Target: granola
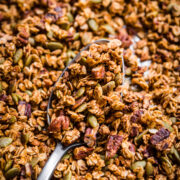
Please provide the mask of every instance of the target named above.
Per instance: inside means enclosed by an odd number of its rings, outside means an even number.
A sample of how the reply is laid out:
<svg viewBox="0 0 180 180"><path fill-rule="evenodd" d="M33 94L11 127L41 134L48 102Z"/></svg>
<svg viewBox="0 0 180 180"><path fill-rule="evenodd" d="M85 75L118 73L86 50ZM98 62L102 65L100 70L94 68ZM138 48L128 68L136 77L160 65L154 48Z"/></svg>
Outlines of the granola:
<svg viewBox="0 0 180 180"><path fill-rule="evenodd" d="M53 179L99 179L103 180L110 179L180 179L180 173L180 137L179 133L180 125L180 97L179 93L180 87L180 4L178 0L150 1L98 0L78 0L74 1L66 0L59 1L55 0L1 0L0 5L0 155L0 179L36 179L56 145L56 139L61 140L65 145L78 141L83 141L88 145L76 148L65 155L55 170ZM114 41L109 48L106 44L99 46L95 44L91 50L94 55L90 56L89 51L84 52L82 62L71 65L69 71L56 87L56 99L51 113L52 123L48 128L46 113L47 103L54 84L58 79L62 71L72 60L82 47L100 38L106 38ZM116 62L121 62L120 49L124 51L126 77L125 83L122 87L122 79L121 64ZM151 60L149 68L139 65ZM135 43L133 39L136 34L141 40ZM133 43L135 48L135 55L130 47Z"/></svg>

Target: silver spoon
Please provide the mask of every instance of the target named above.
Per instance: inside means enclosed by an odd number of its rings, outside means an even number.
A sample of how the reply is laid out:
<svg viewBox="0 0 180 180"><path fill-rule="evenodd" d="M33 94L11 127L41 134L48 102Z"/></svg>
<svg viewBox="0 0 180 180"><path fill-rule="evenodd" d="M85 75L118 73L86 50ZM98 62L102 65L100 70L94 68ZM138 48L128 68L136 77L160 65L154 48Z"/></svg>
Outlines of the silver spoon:
<svg viewBox="0 0 180 180"><path fill-rule="evenodd" d="M70 149L80 146L84 145L84 143L75 143L66 147L65 147L60 143L62 142L57 142L56 148L50 156L48 160L42 170L39 176L38 175L38 180L49 180L53 174L54 171L58 163L61 159ZM110 42L111 41L104 39L100 39L102 40L98 40L90 44L89 44L82 49L76 56L66 67L60 76L57 81L54 85L55 88L56 84L59 80L64 75L65 71L67 71L69 66L73 63L79 61L81 57L81 52L86 50L94 43L98 44L102 44ZM51 119L48 112L51 107L51 105L53 97L53 89L52 91L48 102L47 111L47 121L50 126L51 120ZM122 84L124 84L124 74L125 76L124 62L123 55L122 58L122 66L123 80Z"/></svg>

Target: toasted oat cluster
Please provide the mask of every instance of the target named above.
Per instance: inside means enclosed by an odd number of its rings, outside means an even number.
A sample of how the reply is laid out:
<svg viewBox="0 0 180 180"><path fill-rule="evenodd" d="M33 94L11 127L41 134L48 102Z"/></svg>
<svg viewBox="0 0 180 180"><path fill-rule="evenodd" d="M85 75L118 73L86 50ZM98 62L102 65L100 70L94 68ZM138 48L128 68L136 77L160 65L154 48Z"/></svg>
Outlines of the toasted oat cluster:
<svg viewBox="0 0 180 180"><path fill-rule="evenodd" d="M65 146L77 142L85 142L86 145L75 148L68 152L59 163L54 173L53 179L78 180L89 180L98 179L102 180L137 179L173 180L180 178L180 48L180 2L176 0L128 0L33 0L0 0L0 7L0 179L4 180L9 179L37 179L48 158L56 146L56 139L60 140ZM81 49L88 44L103 38L109 39L111 43L99 44L94 44L86 51L82 52L80 61L70 65L68 70L56 85L50 113L52 120L49 128L47 122L47 103L54 84L64 69ZM122 85L122 54L125 62L125 83ZM150 60L152 64L148 67L139 65ZM141 39L133 44L133 39L136 35ZM129 47L134 44L134 51Z"/></svg>

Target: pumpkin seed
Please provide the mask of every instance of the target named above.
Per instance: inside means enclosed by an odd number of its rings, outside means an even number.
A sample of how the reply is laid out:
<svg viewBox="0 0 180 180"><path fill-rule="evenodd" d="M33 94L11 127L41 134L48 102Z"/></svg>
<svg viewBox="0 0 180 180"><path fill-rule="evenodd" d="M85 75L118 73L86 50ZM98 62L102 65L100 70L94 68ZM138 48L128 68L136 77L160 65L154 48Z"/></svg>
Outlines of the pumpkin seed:
<svg viewBox="0 0 180 180"><path fill-rule="evenodd" d="M48 42L46 45L48 49L52 50L53 52L53 50L62 49L63 48L63 44L59 42Z"/></svg>
<svg viewBox="0 0 180 180"><path fill-rule="evenodd" d="M167 164L169 168L172 168L172 165L170 161L167 156L163 156L165 157L161 157L161 160Z"/></svg>
<svg viewBox="0 0 180 180"><path fill-rule="evenodd" d="M28 40L29 42L33 47L35 45L35 41L34 38L30 37L29 38Z"/></svg>
<svg viewBox="0 0 180 180"><path fill-rule="evenodd" d="M18 105L18 101L19 101L16 93L12 93L12 97L16 105L17 103Z"/></svg>
<svg viewBox="0 0 180 180"><path fill-rule="evenodd" d="M13 161L12 160L8 160L8 161L5 166L4 170L6 171L10 169L12 167Z"/></svg>
<svg viewBox="0 0 180 180"><path fill-rule="evenodd" d="M32 96L32 92L29 90L24 91L30 96Z"/></svg>
<svg viewBox="0 0 180 180"><path fill-rule="evenodd" d="M80 113L86 110L87 108L87 103L84 103L78 107L75 111L75 112Z"/></svg>
<svg viewBox="0 0 180 180"><path fill-rule="evenodd" d="M171 133L173 130L173 128L169 125L170 124L164 121L162 121L163 124L165 128L167 128Z"/></svg>
<svg viewBox="0 0 180 180"><path fill-rule="evenodd" d="M131 68L127 68L125 72L126 75L129 76L132 74Z"/></svg>
<svg viewBox="0 0 180 180"><path fill-rule="evenodd" d="M108 82L106 85L105 85L101 88L103 88L103 92L105 92L112 91L115 87L115 82L113 81Z"/></svg>
<svg viewBox="0 0 180 180"><path fill-rule="evenodd" d="M68 58L66 62L66 65L67 67L70 62L71 64L72 58Z"/></svg>
<svg viewBox="0 0 180 180"><path fill-rule="evenodd" d="M103 1L101 0L90 0L91 3L101 3Z"/></svg>
<svg viewBox="0 0 180 180"><path fill-rule="evenodd" d="M11 144L13 140L11 139L13 138L7 137L1 137L0 140L0 147L5 147Z"/></svg>
<svg viewBox="0 0 180 180"><path fill-rule="evenodd" d="M22 58L23 54L23 50L22 49L18 49L15 54L14 57L14 62L15 64L18 63L21 58Z"/></svg>
<svg viewBox="0 0 180 180"><path fill-rule="evenodd" d="M71 180L72 178L72 172L70 171L64 176L63 180Z"/></svg>
<svg viewBox="0 0 180 180"><path fill-rule="evenodd" d="M89 115L87 119L88 122L91 126L92 127L94 128L98 126L97 118L93 115Z"/></svg>
<svg viewBox="0 0 180 180"><path fill-rule="evenodd" d="M32 166L33 167L39 162L39 158L37 157L33 157L30 163Z"/></svg>
<svg viewBox="0 0 180 180"><path fill-rule="evenodd" d="M135 137L134 142L135 140L135 144L140 144L142 141L143 136L148 133L149 130L148 129L142 132L142 133Z"/></svg>
<svg viewBox="0 0 180 180"><path fill-rule="evenodd" d="M68 159L73 155L70 153L68 153L64 155L62 159L63 160Z"/></svg>
<svg viewBox="0 0 180 180"><path fill-rule="evenodd" d="M29 141L29 134L25 133L26 134L23 133L21 137L21 140L24 145L26 145Z"/></svg>
<svg viewBox="0 0 180 180"><path fill-rule="evenodd" d="M12 116L11 117L9 121L10 124L11 122L11 124L17 121L16 115L15 117L14 115Z"/></svg>
<svg viewBox="0 0 180 180"><path fill-rule="evenodd" d="M180 156L177 150L173 145L170 151L171 159L178 162L180 165Z"/></svg>
<svg viewBox="0 0 180 180"><path fill-rule="evenodd" d="M90 19L88 22L89 26L92 30L96 32L97 30L98 32L98 28L99 28L97 23L94 19Z"/></svg>
<svg viewBox="0 0 180 180"><path fill-rule="evenodd" d="M153 175L154 169L154 168L151 162L147 162L146 165L145 169L147 177L148 176L149 176Z"/></svg>
<svg viewBox="0 0 180 180"><path fill-rule="evenodd" d="M0 168L1 170L5 168L6 162L1 156L0 161Z"/></svg>
<svg viewBox="0 0 180 180"><path fill-rule="evenodd" d="M9 179L13 178L19 174L20 170L17 168L13 168L9 169L5 174L5 176L8 180Z"/></svg>
<svg viewBox="0 0 180 180"><path fill-rule="evenodd" d="M75 33L73 38L74 40L78 40L80 36L80 34L79 33Z"/></svg>
<svg viewBox="0 0 180 180"><path fill-rule="evenodd" d="M79 98L80 97L84 94L85 90L85 87L81 87L77 92L75 96L75 98Z"/></svg>
<svg viewBox="0 0 180 180"><path fill-rule="evenodd" d="M177 120L176 117L171 117L170 119L173 124L176 123Z"/></svg>
<svg viewBox="0 0 180 180"><path fill-rule="evenodd" d="M102 26L107 33L114 35L115 34L115 30L108 24L106 24Z"/></svg>
<svg viewBox="0 0 180 180"><path fill-rule="evenodd" d="M140 167L144 168L146 165L146 161L142 160L144 161L138 161L134 162L131 166L131 169L134 170Z"/></svg>
<svg viewBox="0 0 180 180"><path fill-rule="evenodd" d="M71 21L71 24L74 20L74 19L73 15L69 12L68 11L67 16L70 23Z"/></svg>
<svg viewBox="0 0 180 180"><path fill-rule="evenodd" d="M39 57L35 54L32 54L28 56L25 62L25 66L29 66L32 62L33 61L39 61Z"/></svg>
<svg viewBox="0 0 180 180"><path fill-rule="evenodd" d="M103 91L102 86L98 83L95 88L95 89L98 93L98 95L100 98L103 94Z"/></svg>

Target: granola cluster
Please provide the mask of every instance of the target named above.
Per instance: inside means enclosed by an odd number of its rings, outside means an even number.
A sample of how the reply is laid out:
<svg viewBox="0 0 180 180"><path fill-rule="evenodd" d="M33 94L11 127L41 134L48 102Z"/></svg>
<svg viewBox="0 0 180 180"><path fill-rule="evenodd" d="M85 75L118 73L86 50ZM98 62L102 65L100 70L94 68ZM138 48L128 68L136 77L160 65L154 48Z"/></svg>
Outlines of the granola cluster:
<svg viewBox="0 0 180 180"><path fill-rule="evenodd" d="M180 4L178 0L161 0L157 1L143 0L72 0L0 0L0 7L0 179L36 179L56 145L57 138L66 146L74 142L85 142L86 145L75 148L66 154L56 168L53 178L70 180L81 179L99 179L103 180L134 179L180 179L180 173L180 73ZM56 85L50 114L52 121L48 128L46 112L49 97L55 83L65 67L69 64L82 47L94 41L103 38L109 39L110 43L100 45L96 44L91 45L89 50L82 52L80 61L70 65L68 70ZM122 84L122 54L124 58L126 76L124 84ZM151 64L148 68L143 63L150 60ZM139 41L134 43L134 36L140 37ZM134 52L129 46L134 45Z"/></svg>

